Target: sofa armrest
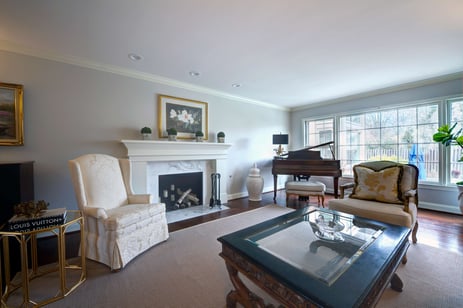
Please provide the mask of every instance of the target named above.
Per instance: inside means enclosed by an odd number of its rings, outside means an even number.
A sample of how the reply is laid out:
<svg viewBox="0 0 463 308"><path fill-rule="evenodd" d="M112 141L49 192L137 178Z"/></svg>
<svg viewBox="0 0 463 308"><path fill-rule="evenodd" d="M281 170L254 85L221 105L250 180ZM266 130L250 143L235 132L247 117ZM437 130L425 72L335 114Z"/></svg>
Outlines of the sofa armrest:
<svg viewBox="0 0 463 308"><path fill-rule="evenodd" d="M350 189L352 189L354 187L355 183L351 182L353 183L346 183L339 186L340 188L340 199L343 199L345 196L345 190Z"/></svg>
<svg viewBox="0 0 463 308"><path fill-rule="evenodd" d="M129 195L128 198L128 203L131 204L148 204L153 203L152 200L152 195L150 194L136 194L132 195Z"/></svg>
<svg viewBox="0 0 463 308"><path fill-rule="evenodd" d="M104 208L96 207L85 207L84 211L84 215L93 217L97 219L106 219L108 216L105 209Z"/></svg>

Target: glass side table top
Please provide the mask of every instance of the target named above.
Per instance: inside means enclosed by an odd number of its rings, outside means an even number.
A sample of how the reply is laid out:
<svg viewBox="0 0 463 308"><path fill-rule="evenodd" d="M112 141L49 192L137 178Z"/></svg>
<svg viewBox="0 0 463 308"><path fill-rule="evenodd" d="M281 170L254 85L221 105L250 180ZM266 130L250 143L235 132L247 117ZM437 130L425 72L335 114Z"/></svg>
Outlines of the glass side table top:
<svg viewBox="0 0 463 308"><path fill-rule="evenodd" d="M64 228L75 223L81 219L82 219L82 214L80 210L66 210L66 215L63 223L58 223L55 225L47 227L42 227L40 226L36 228L32 227L28 230L16 231L9 230L6 223L0 227L0 233L5 235L10 234L24 234L22 235L33 234L42 233L56 229L61 227Z"/></svg>
<svg viewBox="0 0 463 308"><path fill-rule="evenodd" d="M323 282L329 286L343 273L347 270L366 249L372 243L383 233L383 227L371 223L357 220L350 215L319 209L293 218L246 237L245 239L254 244L259 248L271 254L292 266Z"/></svg>

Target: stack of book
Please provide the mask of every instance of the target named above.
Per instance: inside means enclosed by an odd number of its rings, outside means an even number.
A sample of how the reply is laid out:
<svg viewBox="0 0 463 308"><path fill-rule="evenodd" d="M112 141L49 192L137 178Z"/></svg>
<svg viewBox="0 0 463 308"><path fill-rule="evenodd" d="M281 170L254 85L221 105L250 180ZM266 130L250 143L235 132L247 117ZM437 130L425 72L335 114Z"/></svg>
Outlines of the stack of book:
<svg viewBox="0 0 463 308"><path fill-rule="evenodd" d="M31 217L14 215L7 223L8 231L15 232L26 232L36 230L38 230L60 225L65 222L66 214L66 208L60 208L54 209L46 210L42 212L36 217Z"/></svg>

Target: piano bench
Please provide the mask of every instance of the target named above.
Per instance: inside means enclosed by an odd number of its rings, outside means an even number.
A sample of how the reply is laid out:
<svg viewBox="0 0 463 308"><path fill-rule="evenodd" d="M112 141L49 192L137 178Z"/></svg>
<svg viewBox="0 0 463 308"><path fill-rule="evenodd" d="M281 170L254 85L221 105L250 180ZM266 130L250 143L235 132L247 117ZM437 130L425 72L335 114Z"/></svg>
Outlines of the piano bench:
<svg viewBox="0 0 463 308"><path fill-rule="evenodd" d="M286 197L286 203L288 200L290 195L304 196L306 197L313 196L317 196L318 200L318 205L320 205L320 198L321 200L321 204L324 208L324 196L326 187L324 183L319 182L301 181L289 181L285 183Z"/></svg>

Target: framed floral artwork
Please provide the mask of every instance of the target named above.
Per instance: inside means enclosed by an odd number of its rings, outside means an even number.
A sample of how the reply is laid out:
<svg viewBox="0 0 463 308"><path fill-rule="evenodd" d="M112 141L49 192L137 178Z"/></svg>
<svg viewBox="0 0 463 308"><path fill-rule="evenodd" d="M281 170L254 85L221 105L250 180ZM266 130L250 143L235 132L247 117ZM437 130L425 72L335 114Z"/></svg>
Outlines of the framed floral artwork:
<svg viewBox="0 0 463 308"><path fill-rule="evenodd" d="M0 146L15 146L24 144L23 125L23 86L21 85L5 83L0 83Z"/></svg>
<svg viewBox="0 0 463 308"><path fill-rule="evenodd" d="M177 132L177 138L182 139L194 139L196 132L201 131L204 135L204 140L208 140L208 104L204 102L164 95L159 95L158 100L158 114L159 136L161 138L167 137L167 130L174 128Z"/></svg>

